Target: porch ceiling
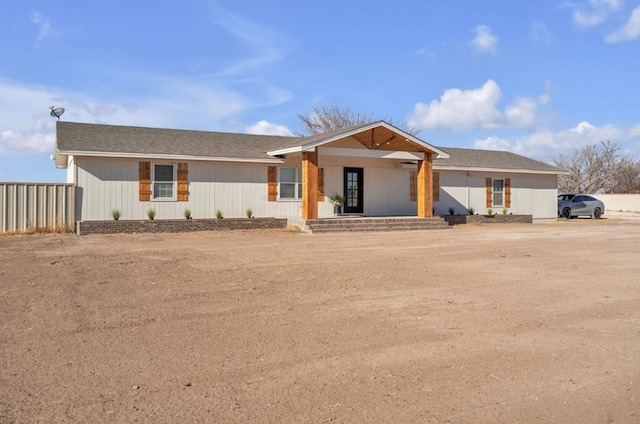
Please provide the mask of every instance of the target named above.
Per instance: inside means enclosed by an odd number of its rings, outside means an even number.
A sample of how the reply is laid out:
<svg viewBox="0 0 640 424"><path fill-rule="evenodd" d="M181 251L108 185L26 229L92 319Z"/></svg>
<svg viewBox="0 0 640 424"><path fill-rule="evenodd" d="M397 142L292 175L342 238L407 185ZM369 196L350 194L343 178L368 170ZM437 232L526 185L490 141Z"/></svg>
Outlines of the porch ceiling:
<svg viewBox="0 0 640 424"><path fill-rule="evenodd" d="M367 148L373 150L399 151L416 152L430 152L429 150L413 142L401 134L383 126L378 126L352 135L351 137L355 139Z"/></svg>

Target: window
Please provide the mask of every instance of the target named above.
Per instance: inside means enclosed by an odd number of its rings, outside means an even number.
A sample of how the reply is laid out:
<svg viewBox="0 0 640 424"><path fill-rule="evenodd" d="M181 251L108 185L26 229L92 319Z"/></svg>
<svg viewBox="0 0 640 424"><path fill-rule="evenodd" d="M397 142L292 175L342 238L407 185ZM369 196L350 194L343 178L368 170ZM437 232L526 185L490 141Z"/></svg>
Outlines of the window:
<svg viewBox="0 0 640 424"><path fill-rule="evenodd" d="M504 180L500 179L493 179L493 198L492 200L493 206L504 206Z"/></svg>
<svg viewBox="0 0 640 424"><path fill-rule="evenodd" d="M302 199L302 168L280 168L279 191L280 199Z"/></svg>
<svg viewBox="0 0 640 424"><path fill-rule="evenodd" d="M174 199L175 173L174 164L154 164L152 169L153 171L152 179L153 189L153 199Z"/></svg>

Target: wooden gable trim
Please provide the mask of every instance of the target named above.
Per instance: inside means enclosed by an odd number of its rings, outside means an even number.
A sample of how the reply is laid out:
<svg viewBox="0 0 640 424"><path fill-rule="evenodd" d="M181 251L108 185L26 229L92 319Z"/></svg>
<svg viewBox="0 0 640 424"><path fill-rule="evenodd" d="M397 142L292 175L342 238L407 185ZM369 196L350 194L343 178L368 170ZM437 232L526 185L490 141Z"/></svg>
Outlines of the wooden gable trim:
<svg viewBox="0 0 640 424"><path fill-rule="evenodd" d="M139 164L139 201L150 201L151 195L151 163L148 161L140 161Z"/></svg>

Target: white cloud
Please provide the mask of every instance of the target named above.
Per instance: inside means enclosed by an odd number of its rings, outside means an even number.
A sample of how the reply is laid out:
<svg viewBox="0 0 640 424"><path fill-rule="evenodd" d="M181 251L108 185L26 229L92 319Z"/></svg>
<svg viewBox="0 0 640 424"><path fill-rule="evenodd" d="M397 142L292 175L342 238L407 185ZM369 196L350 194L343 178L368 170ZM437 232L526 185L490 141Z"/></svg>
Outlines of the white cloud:
<svg viewBox="0 0 640 424"><path fill-rule="evenodd" d="M576 147L608 140L617 143L624 143L635 140L640 141L640 125L627 129L617 127L611 124L607 124L601 127L597 127L588 122L584 121L571 128L563 131L556 132L546 129L540 129L533 133L510 140L493 136L475 141L474 146L479 149L500 150L505 150L532 157L547 157L557 153L571 153Z"/></svg>
<svg viewBox="0 0 640 424"><path fill-rule="evenodd" d="M282 59L283 55L280 50L279 46L288 44L288 40L276 31L262 26L254 22L232 13L218 5L215 1L209 5L212 10L211 19L218 26L231 34L235 37L244 42L248 57L232 65L223 71L221 75L232 76L241 74L253 69L257 69Z"/></svg>
<svg viewBox="0 0 640 424"><path fill-rule="evenodd" d="M492 30L489 26L483 25L478 25L474 30L475 34L476 34L474 38L471 42L477 52L480 53L493 54L493 55L497 54L497 49L498 37L492 34Z"/></svg>
<svg viewBox="0 0 640 424"><path fill-rule="evenodd" d="M611 12L619 11L624 5L624 0L590 0L590 6L589 10L575 9L573 15L573 21L576 26L580 28L586 28L598 26L603 23L607 19Z"/></svg>
<svg viewBox="0 0 640 424"><path fill-rule="evenodd" d="M294 136L294 133L285 126L275 124L269 122L265 120L261 120L254 124L249 126L245 127L245 132L249 134L271 135L288 136Z"/></svg>
<svg viewBox="0 0 640 424"><path fill-rule="evenodd" d="M633 10L631 15L629 19L626 24L606 37L605 41L612 43L616 42L627 41L640 37L640 5Z"/></svg>
<svg viewBox="0 0 640 424"><path fill-rule="evenodd" d="M409 125L419 130L432 129L441 129L455 131L489 129L503 127L525 128L534 126L536 121L536 113L539 106L547 103L549 98L548 92L536 98L519 97L506 107L505 111L501 112L497 107L502 97L501 89L495 81L489 79L481 88L465 90L455 88L446 90L439 100L434 100L429 104L417 103L409 120Z"/></svg>
<svg viewBox="0 0 640 424"><path fill-rule="evenodd" d="M547 27L545 23L539 20L534 20L531 24L530 31L531 37L536 41L540 43L551 44L553 41L553 35L550 29Z"/></svg>
<svg viewBox="0 0 640 424"><path fill-rule="evenodd" d="M110 97L89 95L53 87L27 86L0 78L0 104L4 112L0 115L0 149L17 152L34 152L53 151L55 138L54 119L49 115L51 105L67 108L61 119L69 121L159 127L220 130L236 130L238 116L250 109L286 102L290 97L290 93L271 87L254 87L254 96L246 97L230 89L208 80L197 81L181 78L173 78L145 75L139 75L133 78L138 87L144 86L150 94L138 94L134 96L120 93L109 93Z"/></svg>
<svg viewBox="0 0 640 424"><path fill-rule="evenodd" d="M42 40L46 38L50 38L59 35L59 31L54 28L51 24L49 20L46 16L39 12L36 11L31 14L30 21L38 27L38 40Z"/></svg>

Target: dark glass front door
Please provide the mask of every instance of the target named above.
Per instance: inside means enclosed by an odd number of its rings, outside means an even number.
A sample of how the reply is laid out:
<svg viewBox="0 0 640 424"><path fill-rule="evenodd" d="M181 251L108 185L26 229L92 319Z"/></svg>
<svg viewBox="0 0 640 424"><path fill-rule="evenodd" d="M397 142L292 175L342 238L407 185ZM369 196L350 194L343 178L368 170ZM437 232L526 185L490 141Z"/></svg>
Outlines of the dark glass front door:
<svg viewBox="0 0 640 424"><path fill-rule="evenodd" d="M344 190L345 196L344 213L363 213L363 168L344 168Z"/></svg>

